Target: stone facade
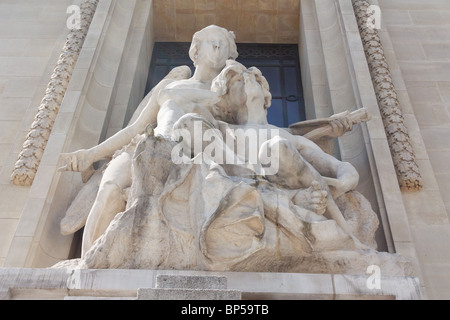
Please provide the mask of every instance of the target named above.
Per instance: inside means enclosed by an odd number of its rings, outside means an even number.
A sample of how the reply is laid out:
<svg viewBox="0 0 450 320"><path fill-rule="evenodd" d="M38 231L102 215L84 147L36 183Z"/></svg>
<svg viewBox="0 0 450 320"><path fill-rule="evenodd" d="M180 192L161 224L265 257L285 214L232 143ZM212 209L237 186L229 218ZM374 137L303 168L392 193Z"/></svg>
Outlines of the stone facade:
<svg viewBox="0 0 450 320"><path fill-rule="evenodd" d="M0 263L4 264L11 242L30 190L11 184L10 177L14 164L13 158L18 156L22 145L33 121L41 101L45 94L46 88L67 36L68 31L65 27L66 15L66 10L74 1L48 1L44 6L34 1L4 1L0 6L1 23L0 48L0 135L1 139L0 158L0 247Z"/></svg>
<svg viewBox="0 0 450 320"><path fill-rule="evenodd" d="M41 6L30 0L3 1L0 5L0 234L0 266L11 268L21 267L34 268L48 267L61 260L67 259L71 251L72 237L59 235L59 223L66 209L82 184L79 174L70 175L57 173L59 153L93 146L122 127L126 113L138 104L143 96L153 41L190 41L193 32L213 22L236 32L238 42L300 43L302 74L308 118L323 117L348 109L369 108L373 115L373 120L338 141L341 158L355 165L362 177L359 189L370 201L380 217L383 233L381 237L388 251L400 253L412 261L425 299L450 299L449 263L450 231L448 216L450 209L449 172L450 147L446 138L450 129L449 105L450 97L450 23L450 6L447 1L375 0L369 2L380 7L382 20L380 38L423 182L423 191L407 192L400 190L351 0L253 1L194 1L100 0L96 13L68 87L32 187L12 185L10 176L51 77L69 31L66 27L66 7L83 1L47 1Z"/></svg>
<svg viewBox="0 0 450 320"><path fill-rule="evenodd" d="M72 29L69 33L52 75L36 115L26 139L23 145L11 177L12 181L15 185L31 186L37 171L59 110L74 69L79 57L85 39L99 0L84 1L79 8L80 8L79 26Z"/></svg>
<svg viewBox="0 0 450 320"><path fill-rule="evenodd" d="M121 270L83 270L17 269L11 268L0 274L0 299L9 299L13 300L34 299L38 296L42 299L77 300L136 300L139 296L145 299L149 292L179 289L166 299L177 295L181 299L182 294L189 295L192 289L207 291L203 300L208 300L207 294L213 295L216 300L219 292L227 298L238 299L239 294L245 300L271 299L290 300L346 300L356 298L360 299L401 300L418 300L422 298L417 280L412 278L383 276L382 280L384 284L381 290L371 290L366 288L367 276L317 274L255 273L214 273L190 271ZM170 288L161 284L163 279L173 278L170 282ZM186 278L193 280L198 279L195 284L189 283ZM225 279L227 281L215 281L214 278Z"/></svg>
<svg viewBox="0 0 450 320"><path fill-rule="evenodd" d="M450 199L448 189L449 166L446 158L449 152L449 146L446 138L450 130L449 113L449 81L450 65L449 38L450 22L447 18L450 14L450 4L445 1L393 1L379 0L378 3L382 10L384 21L381 32L383 44L387 53L388 61L393 71L407 125L413 140L419 165L424 175L424 192L413 194L403 193L403 199L425 282L429 284L426 291L430 298L449 299L447 275L450 271L448 249L450 242L449 207Z"/></svg>

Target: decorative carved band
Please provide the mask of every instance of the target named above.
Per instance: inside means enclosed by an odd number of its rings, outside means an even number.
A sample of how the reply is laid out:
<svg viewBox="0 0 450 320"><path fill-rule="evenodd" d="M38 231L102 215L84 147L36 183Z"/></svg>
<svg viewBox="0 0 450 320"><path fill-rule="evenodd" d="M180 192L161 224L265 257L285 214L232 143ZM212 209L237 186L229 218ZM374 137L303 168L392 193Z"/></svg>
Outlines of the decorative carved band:
<svg viewBox="0 0 450 320"><path fill-rule="evenodd" d="M51 132L54 123L77 61L99 0L84 0L80 7L80 21L79 28L72 29L69 33L56 66L52 74L43 99L23 145L11 177L13 183L17 185L28 186L32 184L41 160Z"/></svg>
<svg viewBox="0 0 450 320"><path fill-rule="evenodd" d="M379 106L393 160L400 186L403 191L420 191L423 187L423 183L409 136L400 107L388 64L383 49L380 37L377 30L370 23L371 15L370 4L364 0L352 0L365 52L372 78Z"/></svg>

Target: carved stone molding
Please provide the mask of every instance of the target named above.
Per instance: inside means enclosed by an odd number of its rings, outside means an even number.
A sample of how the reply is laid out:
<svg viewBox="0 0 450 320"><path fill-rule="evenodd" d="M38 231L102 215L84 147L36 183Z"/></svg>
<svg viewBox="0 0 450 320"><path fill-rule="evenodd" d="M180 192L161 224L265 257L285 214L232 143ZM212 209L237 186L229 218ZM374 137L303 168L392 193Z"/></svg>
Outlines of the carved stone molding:
<svg viewBox="0 0 450 320"><path fill-rule="evenodd" d="M370 4L364 0L352 0L353 5L366 56L371 74L376 95L391 152L400 187L404 191L420 191L423 187L423 183L410 140L407 128L404 123L404 118L401 111L399 102L390 71L383 49L380 37L377 30L370 25L369 20L371 16Z"/></svg>
<svg viewBox="0 0 450 320"><path fill-rule="evenodd" d="M47 88L29 132L23 145L11 177L12 182L16 185L29 186L32 184L41 160L50 135L51 131L70 80L79 55L89 28L99 0L84 0L80 7L80 12L81 16L79 28L75 28L70 31L56 65Z"/></svg>

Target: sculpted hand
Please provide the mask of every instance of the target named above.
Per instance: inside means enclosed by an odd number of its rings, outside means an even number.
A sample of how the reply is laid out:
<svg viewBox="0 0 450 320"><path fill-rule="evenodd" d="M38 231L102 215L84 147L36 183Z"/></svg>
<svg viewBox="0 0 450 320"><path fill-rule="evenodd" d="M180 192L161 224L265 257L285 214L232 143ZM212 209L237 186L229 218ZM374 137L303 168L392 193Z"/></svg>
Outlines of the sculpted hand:
<svg viewBox="0 0 450 320"><path fill-rule="evenodd" d="M322 215L326 212L327 206L327 195L328 195L327 191L323 190L320 185L317 181L313 181L311 185L308 189L298 191L292 201L297 205L314 212L317 214Z"/></svg>
<svg viewBox="0 0 450 320"><path fill-rule="evenodd" d="M340 117L342 118L338 118L331 121L330 124L332 128L332 132L329 136L333 138L335 138L339 137L352 130L353 126L353 124L351 120L350 120L346 117Z"/></svg>
<svg viewBox="0 0 450 320"><path fill-rule="evenodd" d="M90 154L91 154L89 150L82 149L75 152L61 154L62 163L63 165L57 171L71 171L82 172L86 170L91 166L93 162L91 159Z"/></svg>

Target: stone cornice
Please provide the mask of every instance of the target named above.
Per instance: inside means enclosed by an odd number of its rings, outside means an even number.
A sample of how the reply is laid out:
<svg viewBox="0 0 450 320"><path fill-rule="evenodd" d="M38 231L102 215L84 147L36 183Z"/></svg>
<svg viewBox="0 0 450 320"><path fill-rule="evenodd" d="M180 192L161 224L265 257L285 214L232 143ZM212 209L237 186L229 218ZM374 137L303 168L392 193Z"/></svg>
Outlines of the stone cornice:
<svg viewBox="0 0 450 320"><path fill-rule="evenodd" d="M404 119L390 71L383 49L380 36L377 30L368 23L371 17L370 10L368 1L362 0L352 0L353 5L365 53L369 67L386 134L398 179L400 187L402 191L420 191L423 187L423 181L419 170L411 143L407 128L404 123Z"/></svg>
<svg viewBox="0 0 450 320"><path fill-rule="evenodd" d="M84 0L80 7L80 12L81 16L79 28L75 28L70 31L56 65L37 113L28 133L17 160L13 171L11 177L12 182L16 185L29 186L32 184L40 163L52 129L54 123L68 86L76 63L96 9L99 0Z"/></svg>

